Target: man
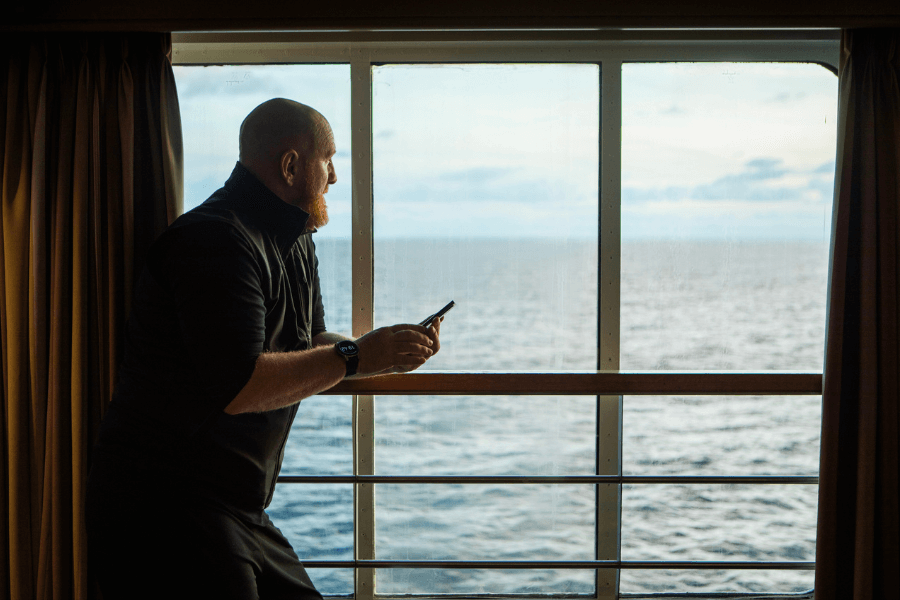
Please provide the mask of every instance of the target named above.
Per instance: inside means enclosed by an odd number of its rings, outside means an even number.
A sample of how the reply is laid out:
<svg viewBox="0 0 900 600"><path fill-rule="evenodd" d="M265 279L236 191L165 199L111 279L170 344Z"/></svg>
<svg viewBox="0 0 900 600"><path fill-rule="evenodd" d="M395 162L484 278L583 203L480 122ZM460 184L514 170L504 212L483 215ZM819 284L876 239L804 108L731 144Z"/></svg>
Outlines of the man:
<svg viewBox="0 0 900 600"><path fill-rule="evenodd" d="M332 160L336 148L329 123L314 109L286 99L273 99L252 110L240 128L240 159L227 183L203 204L179 218L151 247L145 272L137 283L120 378L94 453L87 498L89 558L106 600L143 598L292 599L320 598L292 549L264 512L272 497L288 434L300 400L327 389L346 378L414 370L439 350L439 320L431 327L400 325L375 330L353 342L326 331L312 232L328 222L324 194L337 180Z"/></svg>

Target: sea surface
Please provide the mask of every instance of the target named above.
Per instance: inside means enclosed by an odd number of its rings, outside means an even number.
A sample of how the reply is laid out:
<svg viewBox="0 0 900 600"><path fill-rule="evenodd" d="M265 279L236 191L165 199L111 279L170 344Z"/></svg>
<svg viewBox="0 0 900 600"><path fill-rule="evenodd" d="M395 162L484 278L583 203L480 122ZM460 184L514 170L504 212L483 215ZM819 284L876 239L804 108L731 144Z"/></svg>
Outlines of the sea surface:
<svg viewBox="0 0 900 600"><path fill-rule="evenodd" d="M807 242L625 241L621 258L621 369L680 370L822 371L828 244ZM594 240L411 240L375 241L375 325L417 322L453 298L457 304L443 322L441 351L424 369L526 371L589 370L597 369L598 271L605 267ZM452 475L574 475L596 473L597 410L595 397L535 396L385 396L375 398L376 473L385 474ZM593 485L440 485L384 484L376 486L376 556L383 559L593 560L597 528ZM627 475L817 475L821 397L721 396L625 396L622 405L622 470ZM627 485L622 488L621 558L625 560L814 561L817 493L815 485ZM344 484L280 484L269 512L303 559L349 559L353 558L352 486ZM571 570L378 569L375 580L379 594L594 593L595 572ZM352 474L351 398L320 395L303 401L292 430L282 474ZM621 593L682 592L799 592L813 587L813 571L749 570L622 570ZM350 332L350 242L324 239L317 241L328 329ZM325 594L352 593L352 570L310 569L315 584Z"/></svg>

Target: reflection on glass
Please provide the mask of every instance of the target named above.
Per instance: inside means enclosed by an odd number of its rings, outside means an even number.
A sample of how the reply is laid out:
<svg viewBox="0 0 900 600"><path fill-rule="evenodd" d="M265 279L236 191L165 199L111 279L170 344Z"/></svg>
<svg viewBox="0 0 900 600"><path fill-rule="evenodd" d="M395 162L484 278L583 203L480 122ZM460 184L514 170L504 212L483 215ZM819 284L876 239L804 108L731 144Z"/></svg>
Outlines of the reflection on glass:
<svg viewBox="0 0 900 600"><path fill-rule="evenodd" d="M377 558L388 559L454 560L593 560L595 545L595 521L594 488L590 485L541 485L523 484L507 485L453 484L441 485L381 484L376 487L376 519L378 530ZM521 592L529 589L546 593L576 586L577 591L587 592L593 589L594 573L574 571L518 571L503 572L460 569L451 573L431 571L391 578L381 577L387 570L379 570L378 593L477 593L482 590L504 593Z"/></svg>
<svg viewBox="0 0 900 600"><path fill-rule="evenodd" d="M627 485L623 487L622 514L622 560L793 561L815 561L817 485L769 485ZM810 571L735 571L723 576L723 571L642 571L622 570L621 593L676 592L795 592L812 589L814 573Z"/></svg>

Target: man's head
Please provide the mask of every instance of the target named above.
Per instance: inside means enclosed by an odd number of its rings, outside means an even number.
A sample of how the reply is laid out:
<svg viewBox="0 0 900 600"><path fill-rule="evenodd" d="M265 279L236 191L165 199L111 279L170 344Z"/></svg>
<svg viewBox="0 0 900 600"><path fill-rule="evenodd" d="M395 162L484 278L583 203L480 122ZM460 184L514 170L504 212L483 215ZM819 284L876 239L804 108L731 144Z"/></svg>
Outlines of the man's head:
<svg viewBox="0 0 900 600"><path fill-rule="evenodd" d="M260 104L243 121L240 132L240 162L260 179L266 186L283 200L310 213L309 227L316 228L326 225L328 218L324 197L329 185L337 181L332 159L336 151L332 131L326 119L311 107L284 98L276 98Z"/></svg>

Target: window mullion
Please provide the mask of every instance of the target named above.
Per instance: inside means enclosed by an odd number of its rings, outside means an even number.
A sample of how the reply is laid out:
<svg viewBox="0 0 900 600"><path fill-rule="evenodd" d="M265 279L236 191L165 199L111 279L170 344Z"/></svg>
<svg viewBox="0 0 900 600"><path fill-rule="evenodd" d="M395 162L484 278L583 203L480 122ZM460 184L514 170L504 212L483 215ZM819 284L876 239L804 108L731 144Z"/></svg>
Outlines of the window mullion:
<svg viewBox="0 0 900 600"><path fill-rule="evenodd" d="M361 49L351 49L351 111L352 219L351 247L352 257L352 333L355 338L373 329L374 311L373 205L372 188L372 116L371 109L372 83L369 53ZM353 463L354 475L374 475L374 395L357 395L353 402ZM355 483L354 488L354 558L359 559L375 559L375 508L374 483ZM375 569L363 568L355 571L355 597L360 600L374 599Z"/></svg>
<svg viewBox="0 0 900 600"><path fill-rule="evenodd" d="M598 266L598 370L618 370L620 353L619 340L620 311L621 201L621 60L604 60L601 65L600 116L600 198ZM621 475L622 396L597 396L597 475ZM598 559L621 560L621 484L603 484L596 487L596 546ZM618 598L619 577L616 569L597 570L597 598L602 599Z"/></svg>

